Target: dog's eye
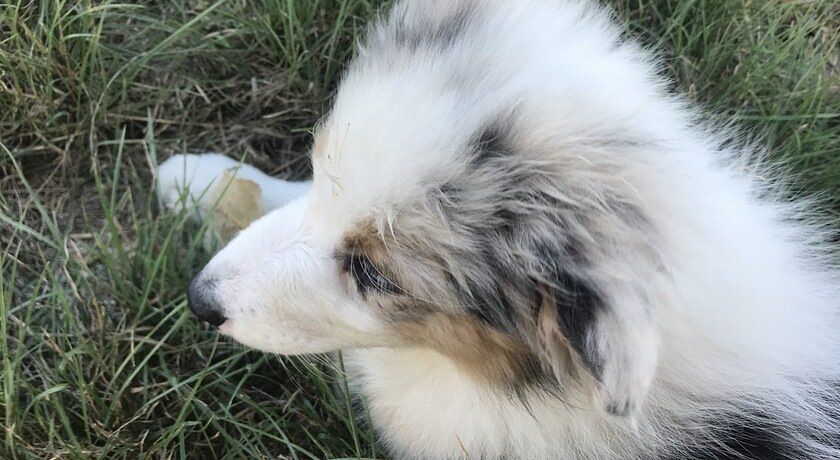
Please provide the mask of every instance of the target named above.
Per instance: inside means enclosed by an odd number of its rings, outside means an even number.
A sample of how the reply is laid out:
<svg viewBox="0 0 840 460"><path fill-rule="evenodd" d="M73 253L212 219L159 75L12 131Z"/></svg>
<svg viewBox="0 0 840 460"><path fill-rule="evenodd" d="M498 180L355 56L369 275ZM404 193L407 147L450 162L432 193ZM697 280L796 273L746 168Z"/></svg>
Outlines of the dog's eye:
<svg viewBox="0 0 840 460"><path fill-rule="evenodd" d="M364 294L370 290L374 290L382 293L397 294L403 291L397 286L376 267L372 264L370 260L363 256L352 255L344 257L343 266L344 270L352 276L356 284L359 291Z"/></svg>

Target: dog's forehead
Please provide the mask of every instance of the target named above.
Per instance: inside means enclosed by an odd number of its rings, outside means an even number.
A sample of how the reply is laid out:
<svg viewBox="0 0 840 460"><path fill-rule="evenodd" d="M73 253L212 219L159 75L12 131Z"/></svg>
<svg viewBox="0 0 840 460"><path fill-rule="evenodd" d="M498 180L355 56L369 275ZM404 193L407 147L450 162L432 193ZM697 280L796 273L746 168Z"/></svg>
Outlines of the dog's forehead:
<svg viewBox="0 0 840 460"><path fill-rule="evenodd" d="M464 118L458 116L455 96L436 89L434 82L415 79L414 84L393 78L382 80L364 89L345 84L330 115L317 131L312 155L314 184L311 207L323 219L329 219L332 228L345 228L361 218L395 209L423 194L428 188L436 186L461 173L468 162L467 150L472 126L466 126Z"/></svg>

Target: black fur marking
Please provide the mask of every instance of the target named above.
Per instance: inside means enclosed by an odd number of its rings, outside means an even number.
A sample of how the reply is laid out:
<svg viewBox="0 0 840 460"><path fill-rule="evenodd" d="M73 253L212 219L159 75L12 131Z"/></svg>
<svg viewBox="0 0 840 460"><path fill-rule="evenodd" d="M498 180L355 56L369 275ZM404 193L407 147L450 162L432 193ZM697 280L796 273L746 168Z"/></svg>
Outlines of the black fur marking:
<svg viewBox="0 0 840 460"><path fill-rule="evenodd" d="M343 261L343 269L351 275L360 293L365 296L372 290L377 292L395 295L400 294L404 291L400 288L385 275L366 257L354 254L345 257Z"/></svg>
<svg viewBox="0 0 840 460"><path fill-rule="evenodd" d="M451 206L456 205L463 199L463 190L458 185L451 183L445 183L439 187L438 191L440 200L444 206L445 209L447 205Z"/></svg>
<svg viewBox="0 0 840 460"><path fill-rule="evenodd" d="M556 278L555 294L556 306L562 333L577 352L594 377L599 379L602 374L603 365L595 350L591 350L587 343L587 338L595 325L599 312L605 310L606 306L599 294L587 282L568 273L560 272ZM616 412L626 412L628 408L616 408Z"/></svg>
<svg viewBox="0 0 840 460"><path fill-rule="evenodd" d="M709 427L711 436L719 442L717 446L700 446L660 458L666 460L787 460L812 458L814 454L808 452L805 444L810 440L819 445L840 450L840 438L832 427L827 427L827 431L821 431L817 426L807 427L798 422L783 421L773 414L773 408L769 407L766 411L757 412L744 409L743 415L733 415L703 422L703 429ZM840 422L840 408L835 404L840 393L840 383L828 383L831 389L827 391L821 404L822 413L836 425ZM816 418L821 417L815 413Z"/></svg>
<svg viewBox="0 0 840 460"><path fill-rule="evenodd" d="M574 239L568 236L566 242L553 242L537 241L532 244L532 250L542 263L544 281L549 281L549 286L553 291L559 329L570 345L578 354L592 376L599 380L603 372L604 363L596 350L593 350L587 339L593 330L598 318L608 307L595 285L581 275L589 264L582 245L576 243ZM610 408L616 414L626 413L631 409L623 406Z"/></svg>
<svg viewBox="0 0 840 460"><path fill-rule="evenodd" d="M618 417L627 417L633 412L635 408L631 401L627 400L620 405L614 402L607 405L605 409L608 414Z"/></svg>
<svg viewBox="0 0 840 460"><path fill-rule="evenodd" d="M512 331L515 319L515 309L507 297L502 291L498 283L490 287L483 287L473 283L468 286L468 292L461 291L461 297L467 299L466 309L469 314L497 330L504 331Z"/></svg>
<svg viewBox="0 0 840 460"><path fill-rule="evenodd" d="M450 15L439 23L427 20L419 23L407 17L401 17L391 21L394 27L393 34L393 40L400 47L407 48L413 51L423 48L433 47L443 49L450 47L455 43L469 23L474 13L473 8L469 7L464 7Z"/></svg>
<svg viewBox="0 0 840 460"><path fill-rule="evenodd" d="M511 156L512 151L505 141L505 130L500 123L496 122L491 124L478 133L470 144L471 149L474 153L473 164L477 166L484 164L493 159L507 157Z"/></svg>
<svg viewBox="0 0 840 460"><path fill-rule="evenodd" d="M809 457L801 449L797 448L789 441L790 435L786 433L786 428L778 422L773 423L769 420L757 423L750 418L745 417L733 419L711 421L704 425L713 428L714 437L722 442L716 446L699 446L694 449L677 453L663 458L663 460L779 460L804 459Z"/></svg>

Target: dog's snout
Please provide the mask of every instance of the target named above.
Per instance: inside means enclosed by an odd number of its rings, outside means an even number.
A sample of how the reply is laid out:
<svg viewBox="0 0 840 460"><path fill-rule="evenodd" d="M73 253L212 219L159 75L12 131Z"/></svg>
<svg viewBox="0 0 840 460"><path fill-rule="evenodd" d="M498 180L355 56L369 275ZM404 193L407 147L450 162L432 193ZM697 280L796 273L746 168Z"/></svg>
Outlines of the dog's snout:
<svg viewBox="0 0 840 460"><path fill-rule="evenodd" d="M191 311L200 319L207 322L213 326L219 326L227 320L222 312L222 308L218 303L215 296L212 292L213 283L201 279L200 276L196 276L190 283L187 292L188 305Z"/></svg>

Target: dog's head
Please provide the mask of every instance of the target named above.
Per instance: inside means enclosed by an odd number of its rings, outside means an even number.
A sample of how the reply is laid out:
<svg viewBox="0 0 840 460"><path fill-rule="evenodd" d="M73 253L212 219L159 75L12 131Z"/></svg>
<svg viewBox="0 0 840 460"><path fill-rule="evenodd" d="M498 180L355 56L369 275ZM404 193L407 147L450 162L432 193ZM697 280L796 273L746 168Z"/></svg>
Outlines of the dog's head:
<svg viewBox="0 0 840 460"><path fill-rule="evenodd" d="M604 174L622 174L609 165L560 154L548 141L531 138L516 115L483 124L462 138L444 134L452 131L432 117L425 126L407 123L400 132L368 132L356 126L377 125L373 120L347 120L334 113L317 134L313 151L314 185L306 195L253 223L213 258L191 285L191 302L200 303L225 334L250 347L283 354L317 353L352 347L429 347L451 357L470 374L507 388L530 384L543 385L576 376L593 384L599 401L610 414L633 414L643 400L655 369L657 340L652 321L655 280L647 276L659 260L650 243L654 233L643 211L612 180L601 180Z"/></svg>
<svg viewBox="0 0 840 460"><path fill-rule="evenodd" d="M643 197L651 195L626 159L637 165L645 160L634 134L615 126L605 131L592 116L563 112L554 99L487 97L489 82L445 75L437 79L434 62L400 63L405 57L395 53L391 63L365 59L365 49L341 85L332 113L317 130L312 154L313 186L307 194L253 223L216 255L191 284L191 301L202 305L221 332L250 347L283 354L317 353L356 347L427 347L451 358L470 375L504 389L518 390L524 385L563 387L565 383L586 382L599 405L608 413L632 416L641 406L655 373L658 340L653 319L661 299L662 258L657 226Z"/></svg>

